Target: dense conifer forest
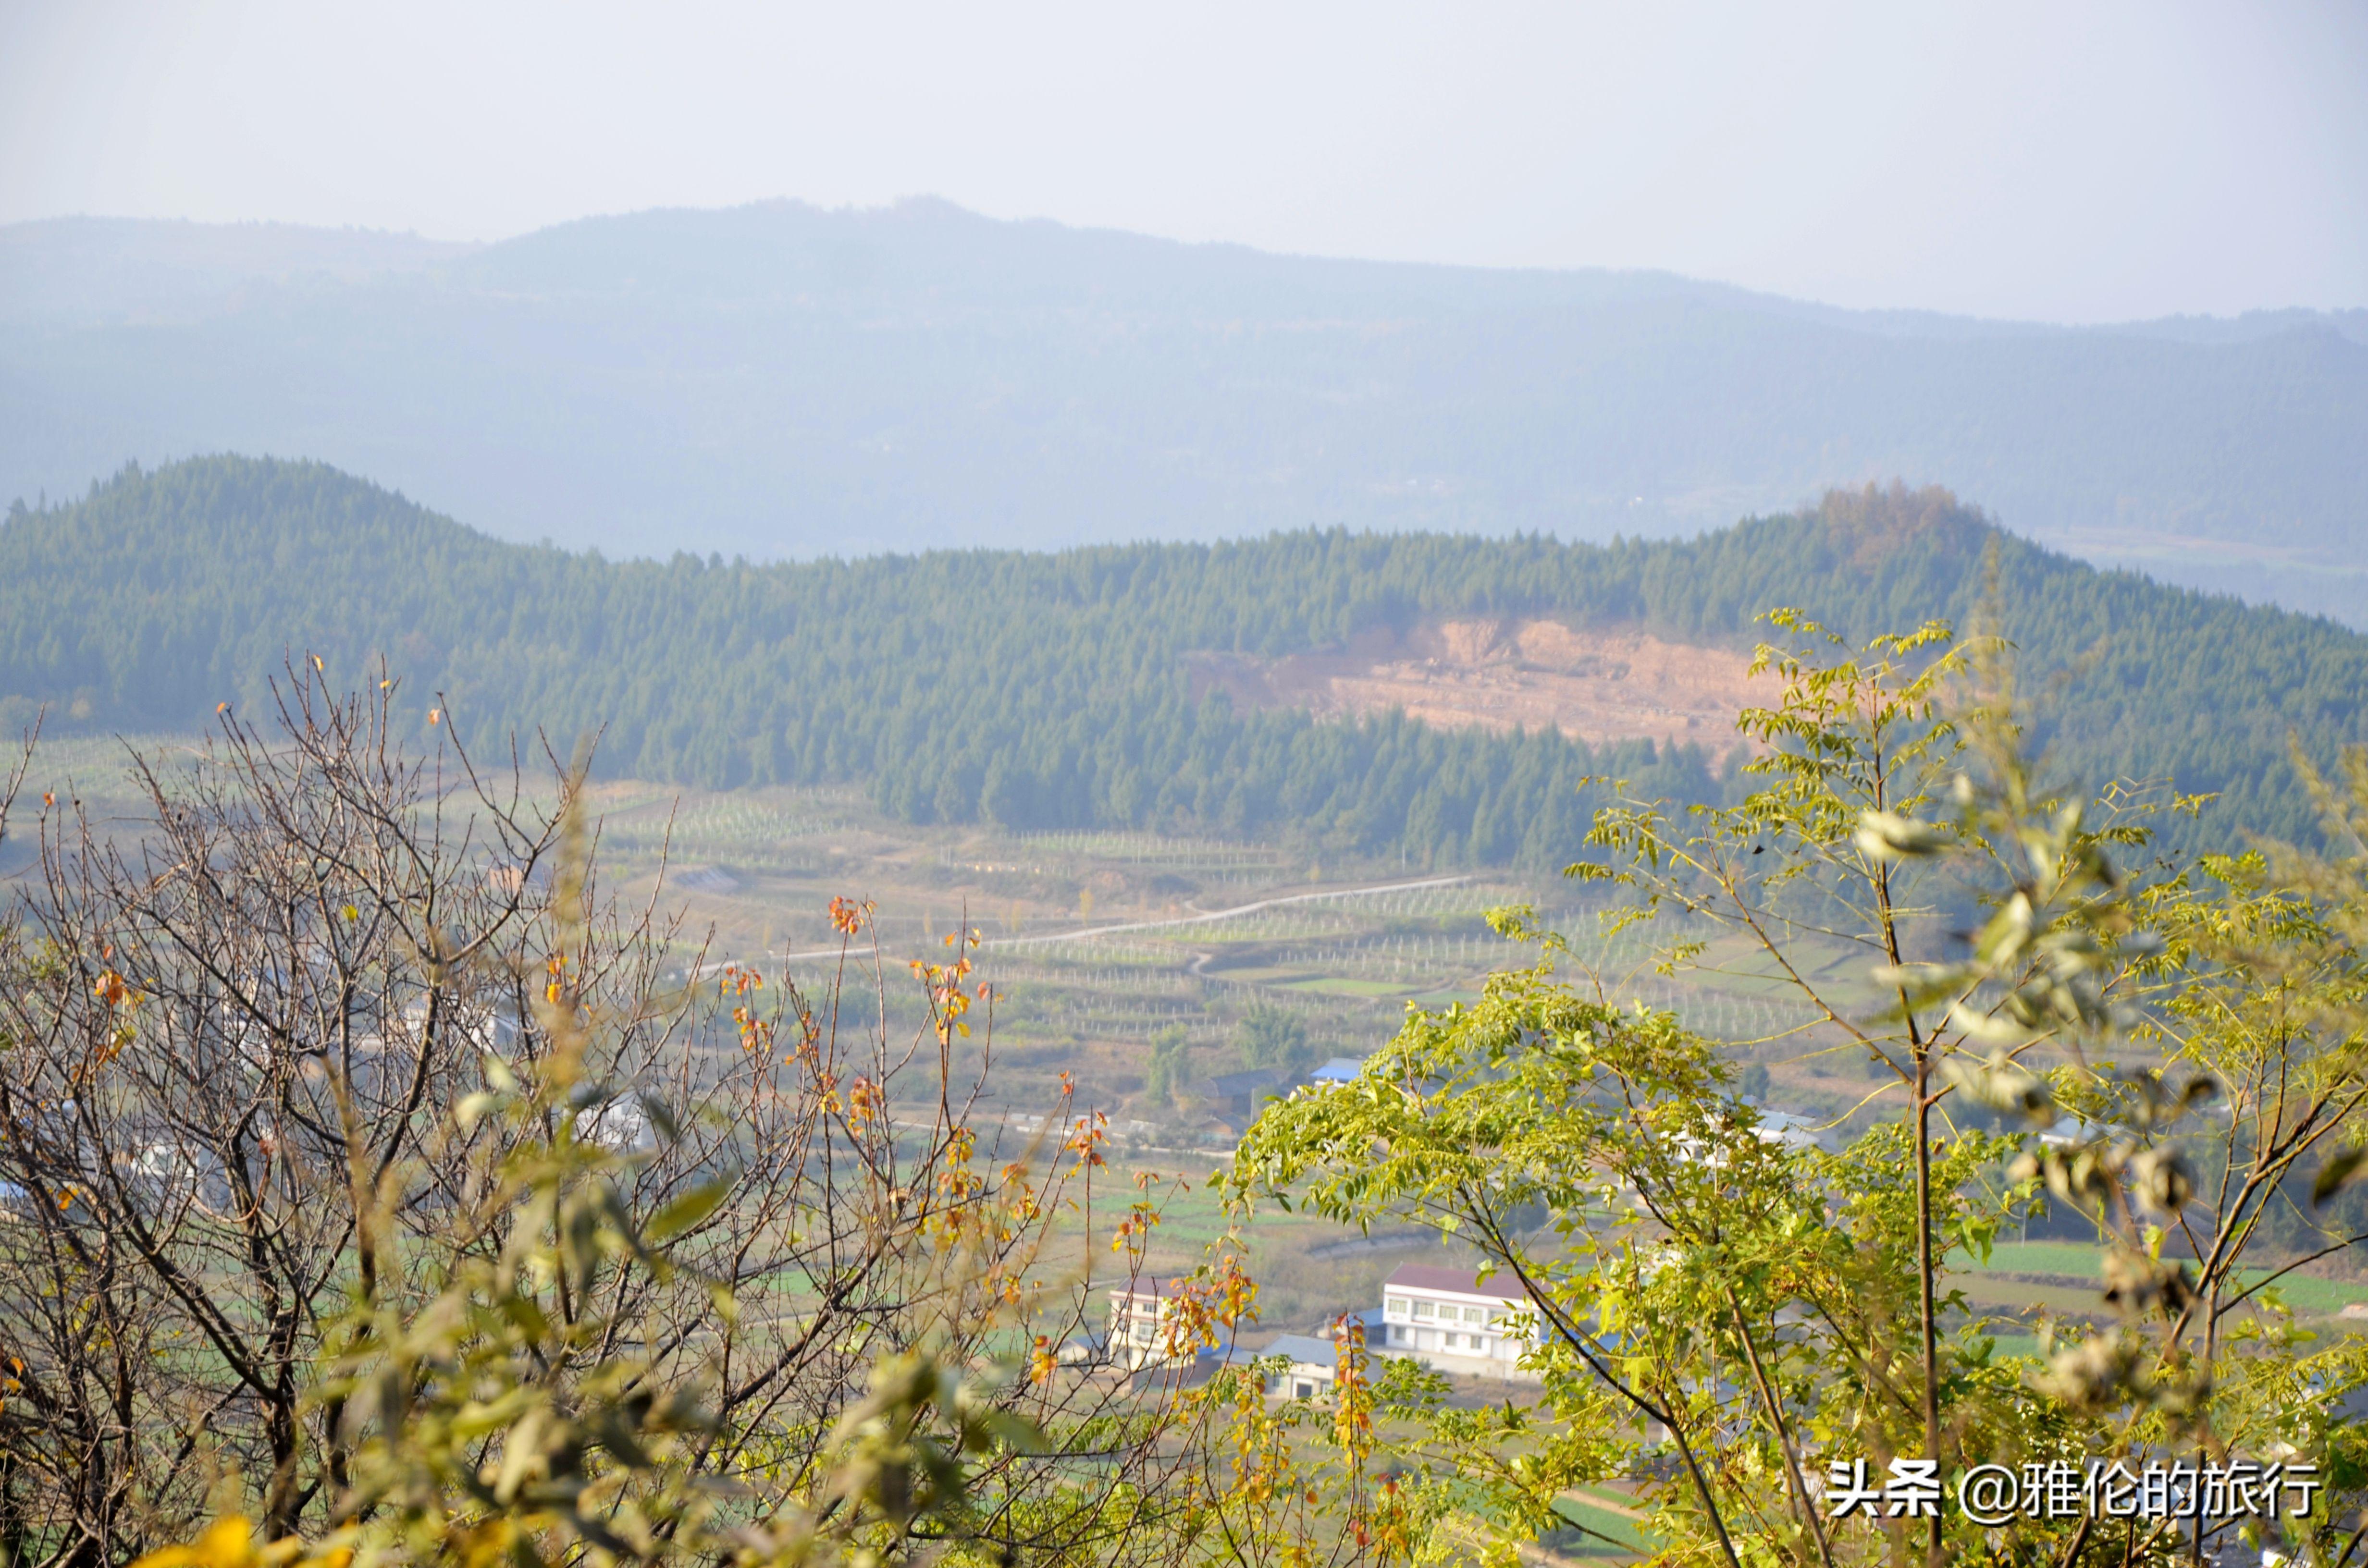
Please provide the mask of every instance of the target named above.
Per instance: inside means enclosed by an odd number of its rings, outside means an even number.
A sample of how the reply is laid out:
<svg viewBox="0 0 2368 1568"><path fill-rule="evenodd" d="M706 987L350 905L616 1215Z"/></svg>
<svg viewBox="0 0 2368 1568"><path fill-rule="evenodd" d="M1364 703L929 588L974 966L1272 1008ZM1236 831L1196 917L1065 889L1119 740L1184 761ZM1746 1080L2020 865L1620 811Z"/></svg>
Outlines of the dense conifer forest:
<svg viewBox="0 0 2368 1568"><path fill-rule="evenodd" d="M326 465L219 457L120 473L74 503L13 508L0 532L0 716L20 724L40 703L64 730L194 730L222 702L259 705L287 658L313 653L359 685L383 655L422 727L439 699L476 744L541 729L562 750L598 729L599 771L707 785L861 781L892 813L916 824L989 820L1021 828L1099 824L1276 836L1426 865L1557 864L1574 855L1592 809L1585 780L1609 775L1672 799L1715 800L1735 788L1735 757L1710 746L1588 745L1554 733L1444 733L1396 716L1338 722L1194 699L1185 655L1200 650L1276 655L1333 645L1364 629L1471 614L1557 619L1577 627L1637 626L1672 641L1748 647L1765 609L1792 605L1855 637L1998 607L2057 770L2078 780L2159 779L2221 794L2206 826L2306 836L2312 812L2287 757L2290 734L2320 754L2368 736L2368 640L2329 623L2097 571L2006 535L1941 491L1838 494L1814 512L1759 518L1689 541L1565 544L1551 539L1303 531L1230 544L1103 546L1050 553L974 551L760 566L711 557L626 562L496 541Z"/></svg>

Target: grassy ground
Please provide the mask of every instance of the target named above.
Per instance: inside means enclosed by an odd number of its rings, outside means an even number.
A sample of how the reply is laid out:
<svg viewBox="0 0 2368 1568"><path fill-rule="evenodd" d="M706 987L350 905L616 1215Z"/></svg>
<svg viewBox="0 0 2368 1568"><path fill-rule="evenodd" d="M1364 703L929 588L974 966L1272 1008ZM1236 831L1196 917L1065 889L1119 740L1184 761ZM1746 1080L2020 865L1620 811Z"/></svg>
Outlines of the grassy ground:
<svg viewBox="0 0 2368 1568"><path fill-rule="evenodd" d="M2052 1310L2084 1314L2097 1312L2103 1252L2096 1244L2062 1241L1998 1243L1983 1267L1963 1252L1952 1256L1952 1267L1967 1271L1968 1295L1980 1302L2011 1307L2044 1306ZM2332 1316L2351 1303L2368 1301L2368 1283L2314 1277L2297 1271L2281 1277L2273 1288L2289 1307L2306 1316ZM2267 1277L2269 1269L2250 1269L2239 1274L2242 1284L2249 1285Z"/></svg>

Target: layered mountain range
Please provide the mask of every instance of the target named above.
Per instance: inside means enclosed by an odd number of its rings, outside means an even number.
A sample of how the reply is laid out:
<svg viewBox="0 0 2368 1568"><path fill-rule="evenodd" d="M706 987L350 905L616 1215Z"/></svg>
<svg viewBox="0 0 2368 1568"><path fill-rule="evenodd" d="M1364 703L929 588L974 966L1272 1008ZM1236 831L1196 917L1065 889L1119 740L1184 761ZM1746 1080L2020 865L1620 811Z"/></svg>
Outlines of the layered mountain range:
<svg viewBox="0 0 2368 1568"><path fill-rule="evenodd" d="M0 499L74 496L120 465L227 449L323 460L398 487L500 537L645 558L686 551L768 560L953 547L1044 548L1152 539L1205 541L1306 527L1666 538L1811 502L1827 486L1902 476L1977 496L2009 528L2093 560L2140 565L2157 576L2355 619L2368 555L2368 313L2281 312L2081 329L1826 308L1655 273L1489 271L1294 257L979 216L924 199L880 210L825 211L793 203L590 219L483 247L352 232L72 219L0 228Z"/></svg>

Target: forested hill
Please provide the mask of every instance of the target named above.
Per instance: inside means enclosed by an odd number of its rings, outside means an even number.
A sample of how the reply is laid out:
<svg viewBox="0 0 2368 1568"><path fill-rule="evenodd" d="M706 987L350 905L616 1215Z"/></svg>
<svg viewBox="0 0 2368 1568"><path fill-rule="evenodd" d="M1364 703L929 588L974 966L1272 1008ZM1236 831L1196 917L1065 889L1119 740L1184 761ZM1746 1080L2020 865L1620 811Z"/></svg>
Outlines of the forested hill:
<svg viewBox="0 0 2368 1568"><path fill-rule="evenodd" d="M1110 546L1049 553L962 551L758 567L711 558L626 562L494 540L324 465L214 458L121 474L74 504L12 511L0 532L0 709L18 722L40 701L67 728L194 729L224 699L254 707L291 649L360 684L384 654L421 722L439 689L470 735L542 727L566 744L603 727L602 771L706 784L860 780L908 821L992 819L1017 825L1128 824L1294 836L1439 864L1566 859L1587 821L1581 779L1608 772L1678 798L1716 797L1727 760L1711 747L1588 746L1548 734L1443 733L1397 717L1326 722L1193 699L1186 655L1209 651L1275 655L1334 645L1367 629L1478 614L1647 630L1668 641L1747 646L1765 608L1793 605L1856 635L1967 615L1984 592L1986 547L1996 542L1996 589L2032 690L2066 677L2044 725L2057 761L2090 779L2172 777L2183 790L2225 791L2222 818L2265 833L2307 834L2310 815L2283 757L2290 731L2318 750L2367 737L2368 640L2327 623L2095 571L1998 532L1941 492L1843 493L1812 514L1759 518L1691 541L1570 545L1542 539L1306 531L1230 544Z"/></svg>

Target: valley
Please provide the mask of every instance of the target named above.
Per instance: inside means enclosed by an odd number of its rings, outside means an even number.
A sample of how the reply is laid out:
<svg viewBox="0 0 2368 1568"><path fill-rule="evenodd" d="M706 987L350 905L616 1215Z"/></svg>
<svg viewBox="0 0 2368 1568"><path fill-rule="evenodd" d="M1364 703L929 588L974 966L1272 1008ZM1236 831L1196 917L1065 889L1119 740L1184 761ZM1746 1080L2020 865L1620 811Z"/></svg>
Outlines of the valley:
<svg viewBox="0 0 2368 1568"><path fill-rule="evenodd" d="M0 210L0 1568L2368 1568L2368 244L2367 29L2302 8L1734 10L1709 19L1621 6L891 15L859 8L272 7L0 7L0 120L15 126Z"/></svg>

